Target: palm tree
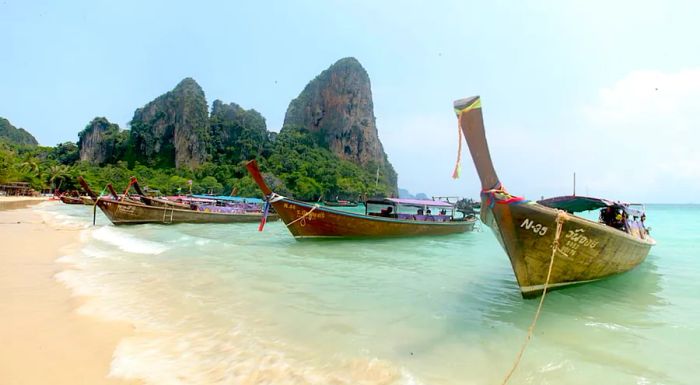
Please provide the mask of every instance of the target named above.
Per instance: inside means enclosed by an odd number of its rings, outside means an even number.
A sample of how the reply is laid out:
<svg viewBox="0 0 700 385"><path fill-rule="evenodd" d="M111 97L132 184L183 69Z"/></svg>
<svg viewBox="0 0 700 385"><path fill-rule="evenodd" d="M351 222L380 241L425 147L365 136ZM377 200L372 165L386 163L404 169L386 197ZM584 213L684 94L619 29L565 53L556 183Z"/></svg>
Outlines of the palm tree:
<svg viewBox="0 0 700 385"><path fill-rule="evenodd" d="M64 180L70 178L69 169L66 165L58 165L53 165L49 167L48 171L48 175L49 179L48 180L49 184L57 189L59 189ZM58 185L55 184L58 183Z"/></svg>
<svg viewBox="0 0 700 385"><path fill-rule="evenodd" d="M31 158L27 157L20 163L18 165L19 168L22 173L27 173L35 175L39 170L39 164L36 159L37 158Z"/></svg>

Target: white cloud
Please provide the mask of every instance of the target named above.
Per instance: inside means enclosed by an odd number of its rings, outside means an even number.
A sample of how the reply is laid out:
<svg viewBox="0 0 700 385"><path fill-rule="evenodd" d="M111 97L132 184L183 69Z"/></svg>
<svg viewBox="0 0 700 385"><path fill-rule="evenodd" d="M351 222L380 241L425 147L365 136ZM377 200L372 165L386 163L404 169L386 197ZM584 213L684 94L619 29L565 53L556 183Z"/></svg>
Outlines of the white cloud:
<svg viewBox="0 0 700 385"><path fill-rule="evenodd" d="M565 127L546 120L547 111L520 119L503 119L505 105L491 106L485 111L485 124L492 156L499 176L512 193L535 199L539 197L571 193L571 172L577 172L577 193L624 201L647 202L700 202L700 111L700 68L672 73L653 71L634 71L610 86L598 90L597 98L564 117ZM392 163L399 173L399 186L430 194L455 194L474 197L478 195L479 183L465 142L462 155L462 178L454 182L450 177L457 152L457 121L453 114L447 112L439 114L419 114L407 111L378 121L381 139Z"/></svg>
<svg viewBox="0 0 700 385"><path fill-rule="evenodd" d="M697 202L700 191L700 145L700 113L696 110L700 103L700 68L672 73L649 71L634 71L610 87L601 89L595 102L583 108L584 124L575 136L580 142L575 155L587 158L589 172L596 168L600 170L592 181L595 188L603 193L620 194L620 198L631 195L634 200L658 201ZM592 135L581 135L588 131Z"/></svg>

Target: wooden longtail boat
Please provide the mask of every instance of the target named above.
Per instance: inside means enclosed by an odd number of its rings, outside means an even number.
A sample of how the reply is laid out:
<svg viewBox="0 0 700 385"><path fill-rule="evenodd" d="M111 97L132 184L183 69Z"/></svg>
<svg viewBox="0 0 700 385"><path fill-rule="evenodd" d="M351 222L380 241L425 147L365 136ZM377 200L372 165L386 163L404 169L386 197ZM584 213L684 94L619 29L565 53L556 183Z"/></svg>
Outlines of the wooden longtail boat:
<svg viewBox="0 0 700 385"><path fill-rule="evenodd" d="M394 210L394 214L385 213L385 216L373 215L367 215L368 209L362 214L324 207L319 205L283 197L274 193L265 182L258 168L255 160L247 162L247 168L254 180L262 190L267 200L272 206L295 238L351 238L374 237L388 237L455 234L473 230L476 218L453 219L451 215L448 220L441 221L433 220L424 215L419 219L417 215L403 216ZM424 201L436 207L452 206L443 202L431 201ZM391 200L384 200L380 203L386 208L393 204ZM367 206L372 202L368 201Z"/></svg>
<svg viewBox="0 0 700 385"><path fill-rule="evenodd" d="M152 223L163 224L188 223L230 223L259 222L262 217L262 213L234 213L206 211L179 208L174 206L151 206L138 202L115 199L105 199L97 196L82 177L78 177L79 182L92 199L96 199L96 204L114 225L119 225ZM280 219L272 213L267 220L275 220Z"/></svg>
<svg viewBox="0 0 700 385"><path fill-rule="evenodd" d="M84 194L81 198L83 204L88 206L92 206L95 204L95 200L93 199L89 196L84 196Z"/></svg>
<svg viewBox="0 0 700 385"><path fill-rule="evenodd" d="M644 260L655 243L644 226L645 214L631 209L628 205L595 198L575 197L562 197L549 199L537 203L509 194L498 178L492 163L485 135L480 98L476 96L455 101L454 106L461 130L467 142L482 185L480 214L482 222L491 228L510 259L512 267L523 297L533 297L541 294L546 284L547 290L596 280L632 269ZM602 216L610 225L589 220L572 213L602 207L604 211L618 216L618 228ZM551 263L551 272L548 283L547 278Z"/></svg>
<svg viewBox="0 0 700 385"><path fill-rule="evenodd" d="M190 210L190 206L186 204L180 203L166 199L151 197L147 196L140 187L139 183L135 177L130 178L130 186L133 186L139 196L141 202L148 206L167 207L172 207L186 210Z"/></svg>
<svg viewBox="0 0 700 385"><path fill-rule="evenodd" d="M324 206L335 207L356 207L360 205L360 203L359 202L343 200L340 200L336 201L323 201Z"/></svg>
<svg viewBox="0 0 700 385"><path fill-rule="evenodd" d="M62 202L66 204L78 204L82 205L83 203L82 199L79 197L66 195L62 195L59 197Z"/></svg>

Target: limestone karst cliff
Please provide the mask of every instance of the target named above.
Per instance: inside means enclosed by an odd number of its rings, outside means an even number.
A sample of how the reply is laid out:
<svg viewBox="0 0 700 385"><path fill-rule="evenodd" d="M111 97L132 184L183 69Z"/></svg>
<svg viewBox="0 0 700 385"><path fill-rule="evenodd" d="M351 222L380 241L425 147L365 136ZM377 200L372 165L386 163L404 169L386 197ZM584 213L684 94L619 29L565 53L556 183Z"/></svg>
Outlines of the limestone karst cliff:
<svg viewBox="0 0 700 385"><path fill-rule="evenodd" d="M12 125L7 119L0 117L0 139L4 139L14 144L35 146L39 144L38 143L34 136L27 131L22 128L18 128Z"/></svg>
<svg viewBox="0 0 700 385"><path fill-rule="evenodd" d="M303 127L315 135L321 143L341 158L371 169L377 169L381 178L390 185L396 186L396 173L388 160L378 136L369 76L357 59L349 57L341 59L319 75L308 84L296 99L291 102L285 114L284 127Z"/></svg>
<svg viewBox="0 0 700 385"><path fill-rule="evenodd" d="M128 132L120 130L119 126L110 122L105 117L95 117L78 135L78 147L81 161L86 161L93 164L100 165L107 163L112 163L121 159L125 152L128 136Z"/></svg>
<svg viewBox="0 0 700 385"><path fill-rule="evenodd" d="M242 161L269 155L270 144L269 133L266 126L265 118L259 113L253 109L247 110L235 103L226 104L219 100L214 100L210 118L210 131L209 152L214 162L236 164Z"/></svg>
<svg viewBox="0 0 700 385"><path fill-rule="evenodd" d="M207 159L206 147L209 131L208 109L204 93L200 86L191 78L185 78L172 91L160 96L143 107L136 110L131 122L130 147L131 153L134 160L150 166L171 167L194 169Z"/></svg>

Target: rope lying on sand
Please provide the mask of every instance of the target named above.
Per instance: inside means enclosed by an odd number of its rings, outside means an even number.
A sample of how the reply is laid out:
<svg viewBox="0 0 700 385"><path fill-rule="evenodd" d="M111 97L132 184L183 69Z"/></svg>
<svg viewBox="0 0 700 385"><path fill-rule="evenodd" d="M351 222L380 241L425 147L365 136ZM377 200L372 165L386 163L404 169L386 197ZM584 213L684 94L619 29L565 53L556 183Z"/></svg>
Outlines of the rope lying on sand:
<svg viewBox="0 0 700 385"><path fill-rule="evenodd" d="M563 225L568 217L567 213L564 211L558 210L556 221L557 226L556 231L555 238L552 245L552 253L545 282L539 304L534 317L528 330L528 333L512 367L501 384L506 385L509 381L519 365L525 350L531 339L543 305L552 271L555 255L558 250L562 255L567 256L563 251L559 250L559 241Z"/></svg>

